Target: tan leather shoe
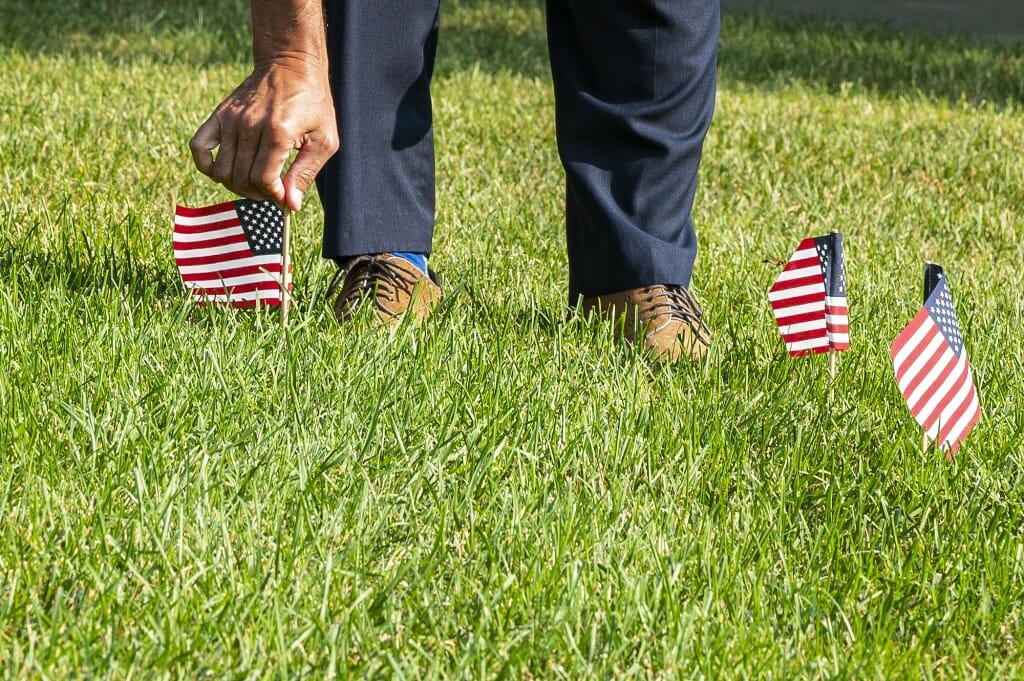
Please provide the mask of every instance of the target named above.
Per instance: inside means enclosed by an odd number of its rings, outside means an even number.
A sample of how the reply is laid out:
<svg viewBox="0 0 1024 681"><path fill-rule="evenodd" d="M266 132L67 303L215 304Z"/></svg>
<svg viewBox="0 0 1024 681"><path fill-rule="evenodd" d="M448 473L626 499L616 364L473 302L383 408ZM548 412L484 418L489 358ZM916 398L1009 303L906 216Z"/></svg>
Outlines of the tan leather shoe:
<svg viewBox="0 0 1024 681"><path fill-rule="evenodd" d="M656 360L672 362L684 357L695 361L705 355L710 343L709 331L702 320L702 312L698 304L685 287L677 285L655 285L583 299L582 310L586 316L595 312L603 317L614 320L616 335L632 343L642 336L644 346Z"/></svg>
<svg viewBox="0 0 1024 681"><path fill-rule="evenodd" d="M328 290L328 296L332 295L339 277L343 277L340 291L334 303L334 313L339 322L346 322L353 318L364 301L372 300L374 307L373 313L376 320L384 326L396 327L405 315L410 314L415 322L422 322L430 315L442 296L442 291L431 273L430 277L405 259L387 253L354 257L345 263Z"/></svg>

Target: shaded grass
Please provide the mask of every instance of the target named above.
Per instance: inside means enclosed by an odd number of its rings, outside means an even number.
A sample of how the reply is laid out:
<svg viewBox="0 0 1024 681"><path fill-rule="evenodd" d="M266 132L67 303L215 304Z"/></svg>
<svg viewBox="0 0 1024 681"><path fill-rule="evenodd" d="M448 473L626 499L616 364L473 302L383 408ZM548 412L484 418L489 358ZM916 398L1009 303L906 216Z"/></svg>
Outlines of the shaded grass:
<svg viewBox="0 0 1024 681"><path fill-rule="evenodd" d="M298 309L284 338L273 314L191 308L178 288L167 238L173 201L210 203L223 195L191 170L184 142L209 110L246 70L242 3L202 6L209 25L176 6L92 4L66 35L53 26L65 6L13 4L0 55L0 174L11 191L0 200L0 461L0 666L8 677L358 676L589 677L614 676L951 677L1018 676L1024 541L1021 531L1021 305L1013 291L1021 256L1022 174L1015 143L1024 132L1019 100L1020 53L1013 48L741 17L725 22L719 111L708 142L696 217L703 247L695 285L717 336L709 363L660 369L614 344L607 329L565 322L561 191L538 4L459 3L450 7L435 89L440 192L435 264L446 278L446 303L429 325L384 336L332 323L321 295L331 269L318 258L320 221L315 200L296 222ZM886 346L918 306L921 261L927 257L947 266L983 402L986 418L953 463L925 452L892 381ZM798 239L834 228L846 235L854 348L843 354L831 404L825 362L785 358L763 295L777 271L765 258L786 258Z"/></svg>

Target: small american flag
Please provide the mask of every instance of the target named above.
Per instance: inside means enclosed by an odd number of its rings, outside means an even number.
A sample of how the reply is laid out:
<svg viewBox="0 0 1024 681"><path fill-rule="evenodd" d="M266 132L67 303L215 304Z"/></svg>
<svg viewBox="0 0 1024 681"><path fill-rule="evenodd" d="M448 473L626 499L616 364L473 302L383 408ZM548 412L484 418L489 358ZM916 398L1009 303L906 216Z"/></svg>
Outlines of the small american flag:
<svg viewBox="0 0 1024 681"><path fill-rule="evenodd" d="M899 333L890 350L897 382L911 413L930 438L952 456L980 418L980 405L951 295L941 266L928 264L925 273L925 303L909 325Z"/></svg>
<svg viewBox="0 0 1024 681"><path fill-rule="evenodd" d="M237 307L252 307L258 305L279 306L282 302L282 251L284 226L283 211L272 202L241 199L201 208L176 207L173 242L175 259L182 278L197 303L225 303ZM291 274L289 270L286 286L291 290Z"/></svg>
<svg viewBox="0 0 1024 681"><path fill-rule="evenodd" d="M835 232L827 236L803 239L769 292L769 299L781 334L791 357L812 353L849 349L848 316L845 270L841 234Z"/></svg>

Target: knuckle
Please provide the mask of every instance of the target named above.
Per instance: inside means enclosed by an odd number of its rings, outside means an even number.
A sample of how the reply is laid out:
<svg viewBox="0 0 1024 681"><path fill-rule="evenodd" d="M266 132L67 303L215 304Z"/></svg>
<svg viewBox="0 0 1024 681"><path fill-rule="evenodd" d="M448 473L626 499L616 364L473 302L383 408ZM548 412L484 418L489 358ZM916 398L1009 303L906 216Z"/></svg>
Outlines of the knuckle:
<svg viewBox="0 0 1024 681"><path fill-rule="evenodd" d="M215 165L211 173L211 177L218 182L233 189L232 173L230 168L222 168Z"/></svg>
<svg viewBox="0 0 1024 681"><path fill-rule="evenodd" d="M244 139L251 138L258 135L263 126L263 122L258 116L251 114L244 114L238 121L236 127L238 136Z"/></svg>
<svg viewBox="0 0 1024 681"><path fill-rule="evenodd" d="M290 124L279 122L271 122L265 130L265 134L275 148L291 148L294 138L294 132Z"/></svg>
<svg viewBox="0 0 1024 681"><path fill-rule="evenodd" d="M325 150L328 155L333 155L340 147L340 138L336 131L332 131L325 136L324 144Z"/></svg>

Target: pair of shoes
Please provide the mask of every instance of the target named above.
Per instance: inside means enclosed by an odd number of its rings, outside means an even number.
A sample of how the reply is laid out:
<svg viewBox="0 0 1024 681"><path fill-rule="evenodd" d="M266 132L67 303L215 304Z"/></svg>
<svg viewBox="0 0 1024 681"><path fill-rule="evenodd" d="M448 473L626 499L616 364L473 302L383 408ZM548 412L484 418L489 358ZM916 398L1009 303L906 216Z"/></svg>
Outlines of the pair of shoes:
<svg viewBox="0 0 1024 681"><path fill-rule="evenodd" d="M440 300L442 291L432 271L426 274L406 259L388 253L354 256L343 263L328 288L328 297L332 296L341 281L340 291L334 303L334 312L337 319L343 323L352 319L364 302L373 302L373 318L383 326L394 327L408 314L418 324L426 319Z"/></svg>
<svg viewBox="0 0 1024 681"><path fill-rule="evenodd" d="M686 287L679 285L654 285L583 299L582 312L586 315L596 314L614 320L616 336L634 344L641 336L643 345L656 361L675 362L682 358L697 360L705 355L710 344L709 331L702 318L703 314L698 304Z"/></svg>
<svg viewBox="0 0 1024 681"><path fill-rule="evenodd" d="M583 299L582 310L585 315L595 314L614 320L616 335L633 344L641 335L644 346L656 360L673 362L685 357L694 361L706 355L710 340L700 307L685 287L677 285L654 285ZM328 289L328 297L332 295L341 280L341 287L334 304L335 315L342 324L352 319L365 301L372 301L374 320L385 326L394 327L408 314L417 324L428 318L443 294L433 272L425 273L403 258L387 253L351 257L342 265Z"/></svg>

